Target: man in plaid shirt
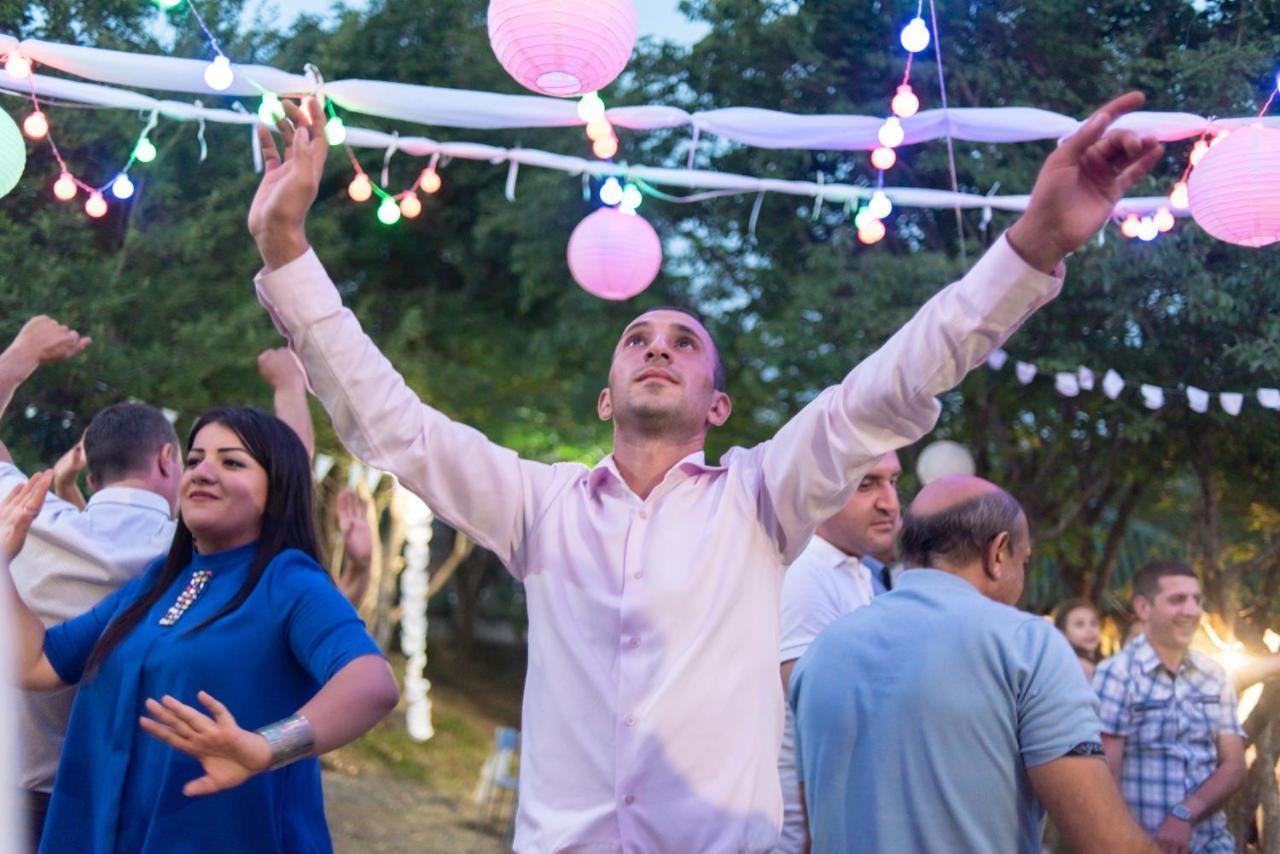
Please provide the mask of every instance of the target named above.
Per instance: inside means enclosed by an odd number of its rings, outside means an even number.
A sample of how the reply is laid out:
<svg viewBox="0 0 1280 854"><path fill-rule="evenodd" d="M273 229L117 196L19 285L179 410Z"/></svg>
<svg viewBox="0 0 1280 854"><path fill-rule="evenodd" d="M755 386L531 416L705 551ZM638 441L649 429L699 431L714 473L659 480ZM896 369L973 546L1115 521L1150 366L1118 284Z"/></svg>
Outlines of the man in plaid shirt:
<svg viewBox="0 0 1280 854"><path fill-rule="evenodd" d="M1162 852L1235 852L1235 845L1220 808L1244 780L1243 733L1237 718L1235 691L1224 669L1210 658L1189 648L1202 614L1200 583L1191 567L1176 561L1155 561L1140 568L1133 579L1133 608L1147 632L1118 654L1099 665L1092 684L1099 696L1103 746L1107 761L1135 818L1155 839Z"/></svg>

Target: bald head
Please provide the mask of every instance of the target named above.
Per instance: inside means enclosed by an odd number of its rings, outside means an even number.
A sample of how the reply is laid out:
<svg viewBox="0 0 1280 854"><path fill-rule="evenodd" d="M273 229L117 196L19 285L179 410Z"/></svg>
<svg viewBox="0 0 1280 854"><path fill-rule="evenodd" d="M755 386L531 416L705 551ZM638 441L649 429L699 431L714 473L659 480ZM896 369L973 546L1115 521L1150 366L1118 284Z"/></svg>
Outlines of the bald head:
<svg viewBox="0 0 1280 854"><path fill-rule="evenodd" d="M938 479L921 490L905 515L902 542L903 559L908 567L961 568L981 560L988 545L1003 531L1014 544L1027 536L1026 520L1020 504L1004 490L989 481L973 476L957 475Z"/></svg>

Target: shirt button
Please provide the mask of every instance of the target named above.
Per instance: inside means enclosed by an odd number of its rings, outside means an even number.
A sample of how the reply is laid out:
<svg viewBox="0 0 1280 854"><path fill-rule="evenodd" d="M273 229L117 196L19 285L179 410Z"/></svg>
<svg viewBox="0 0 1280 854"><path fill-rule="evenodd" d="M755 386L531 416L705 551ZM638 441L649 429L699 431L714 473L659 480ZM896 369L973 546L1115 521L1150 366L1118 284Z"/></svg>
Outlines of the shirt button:
<svg viewBox="0 0 1280 854"><path fill-rule="evenodd" d="M633 579L640 579L643 577L644 573L642 570L638 570L633 573Z"/></svg>
<svg viewBox="0 0 1280 854"><path fill-rule="evenodd" d="M634 795L628 794L623 798L625 805L630 805L634 803L635 799Z"/></svg>
<svg viewBox="0 0 1280 854"><path fill-rule="evenodd" d="M640 644L640 640L636 637L632 637L628 642L628 646L632 648L637 648Z"/></svg>
<svg viewBox="0 0 1280 854"><path fill-rule="evenodd" d="M624 722L626 726L630 727L634 727L636 723L636 718L632 715L629 714L624 717Z"/></svg>
<svg viewBox="0 0 1280 854"><path fill-rule="evenodd" d="M648 517L648 510L640 510L638 515L641 520L646 520Z"/></svg>

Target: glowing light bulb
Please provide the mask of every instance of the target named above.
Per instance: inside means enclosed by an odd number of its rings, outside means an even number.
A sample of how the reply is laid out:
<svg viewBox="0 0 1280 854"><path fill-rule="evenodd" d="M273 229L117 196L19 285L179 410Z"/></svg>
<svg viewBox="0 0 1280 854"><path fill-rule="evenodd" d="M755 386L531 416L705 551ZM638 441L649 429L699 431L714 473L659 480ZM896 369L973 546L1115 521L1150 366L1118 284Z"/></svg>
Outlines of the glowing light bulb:
<svg viewBox="0 0 1280 854"><path fill-rule="evenodd" d="M284 118L285 114L282 103L276 95L272 93L265 93L257 111L260 120L265 124L269 125L273 125Z"/></svg>
<svg viewBox="0 0 1280 854"><path fill-rule="evenodd" d="M15 52L9 53L4 66L6 72L12 77L16 79L23 79L29 76L31 72L31 65L29 61L19 53Z"/></svg>
<svg viewBox="0 0 1280 854"><path fill-rule="evenodd" d="M606 118L601 118L587 124L585 129L587 137L593 142L606 137L613 135L613 129L611 124Z"/></svg>
<svg viewBox="0 0 1280 854"><path fill-rule="evenodd" d="M869 201L867 207L873 217L882 220L886 218L892 213L893 207L892 202L882 190L876 190Z"/></svg>
<svg viewBox="0 0 1280 854"><path fill-rule="evenodd" d="M577 107L577 112L580 119L585 123L591 123L604 118L605 112L605 104L596 91L581 97Z"/></svg>
<svg viewBox="0 0 1280 854"><path fill-rule="evenodd" d="M354 179L350 182L348 189L349 196L353 201L360 202L364 202L370 199L373 193L371 182L368 176L364 173L358 173Z"/></svg>
<svg viewBox="0 0 1280 854"><path fill-rule="evenodd" d="M1169 196L1170 205L1173 209L1180 210L1185 210L1189 208L1189 195L1187 183L1184 181L1179 181L1174 186Z"/></svg>
<svg viewBox="0 0 1280 854"><path fill-rule="evenodd" d="M379 221L386 225L393 225L400 221L402 215L400 207L393 197L384 197L377 210L377 217Z"/></svg>
<svg viewBox="0 0 1280 854"><path fill-rule="evenodd" d="M1200 161L1209 150L1209 144L1202 139L1197 141L1193 146L1189 156L1189 162L1193 167L1199 164Z"/></svg>
<svg viewBox="0 0 1280 854"><path fill-rule="evenodd" d="M333 116L327 120L324 129L325 138L329 145L336 146L343 144L347 137L347 132L343 120L337 116Z"/></svg>
<svg viewBox="0 0 1280 854"><path fill-rule="evenodd" d="M1131 239L1137 237L1140 226L1140 221L1136 214L1129 214L1124 219L1120 227L1121 233L1126 237Z"/></svg>
<svg viewBox="0 0 1280 854"><path fill-rule="evenodd" d="M1150 217L1143 217L1139 223L1137 234L1138 238L1144 241L1149 242L1155 239L1159 234L1159 230L1154 220Z"/></svg>
<svg viewBox="0 0 1280 854"><path fill-rule="evenodd" d="M136 160L143 163L149 163L153 161L157 155L157 151L154 145L146 136L140 138L135 147L133 155Z"/></svg>
<svg viewBox="0 0 1280 854"><path fill-rule="evenodd" d="M1171 211L1166 207L1160 207L1152 219L1158 231L1162 233L1170 231L1175 226L1175 219Z"/></svg>
<svg viewBox="0 0 1280 854"><path fill-rule="evenodd" d="M68 201L74 198L77 193L77 186L73 178L69 173L64 171L55 182L53 186L53 191L56 198L62 201Z"/></svg>
<svg viewBox="0 0 1280 854"><path fill-rule="evenodd" d="M594 155L600 159L611 159L617 152L619 145L618 139L614 136L610 135L595 141L592 146Z"/></svg>
<svg viewBox="0 0 1280 854"><path fill-rule="evenodd" d="M863 206L858 210L853 219L854 228L860 231L876 218L871 212L867 206Z"/></svg>
<svg viewBox="0 0 1280 854"><path fill-rule="evenodd" d="M179 5L183 0L153 0L154 4L163 9L172 9Z"/></svg>
<svg viewBox="0 0 1280 854"><path fill-rule="evenodd" d="M23 122L23 131L26 136L33 140L37 140L41 139L48 133L49 125L46 116L40 111L36 111L27 116Z"/></svg>
<svg viewBox="0 0 1280 854"><path fill-rule="evenodd" d="M402 215L408 219L413 219L419 216L422 211L422 204L415 192L411 191L402 197L399 203L399 208Z"/></svg>
<svg viewBox="0 0 1280 854"><path fill-rule="evenodd" d="M133 183L125 173L119 173L113 181L111 187L111 192L119 199L123 200L128 199L134 194L135 188Z"/></svg>
<svg viewBox="0 0 1280 854"><path fill-rule="evenodd" d="M895 148L903 142L905 135L899 117L893 116L886 119L884 123L880 128L878 132L878 139L881 145L891 149Z"/></svg>
<svg viewBox="0 0 1280 854"><path fill-rule="evenodd" d="M209 87L217 91L224 91L230 87L234 80L234 73L229 59L224 55L219 54L206 68L204 72L204 80Z"/></svg>
<svg viewBox="0 0 1280 854"><path fill-rule="evenodd" d="M920 103L909 84L903 84L898 87L895 95L891 101L891 111L900 118L909 118L918 112Z"/></svg>
<svg viewBox="0 0 1280 854"><path fill-rule="evenodd" d="M878 170L885 171L893 167L896 162L896 153L892 148L884 147L878 147L872 151L870 159L873 166Z"/></svg>
<svg viewBox="0 0 1280 854"><path fill-rule="evenodd" d="M603 204L610 206L616 206L622 202L624 195L624 191L619 181L614 177L609 177L602 185L600 191L600 199Z"/></svg>
<svg viewBox="0 0 1280 854"><path fill-rule="evenodd" d="M421 173L418 183L418 185L422 191L430 195L435 193L442 187L442 179L433 167L429 167Z"/></svg>
<svg viewBox="0 0 1280 854"><path fill-rule="evenodd" d="M903 48L912 53L917 53L927 48L930 42L930 32L922 17L915 17L901 30L900 39Z"/></svg>
<svg viewBox="0 0 1280 854"><path fill-rule="evenodd" d="M1209 142L1209 148L1214 147L1230 136L1230 130L1224 129L1217 133Z"/></svg>
<svg viewBox="0 0 1280 854"><path fill-rule="evenodd" d="M628 183L624 188L620 206L623 211L629 213L634 213L641 205L643 201L643 194L637 185Z"/></svg>
<svg viewBox="0 0 1280 854"><path fill-rule="evenodd" d="M84 208L87 215L93 218L100 218L106 214L108 209L107 203L101 192L94 190L90 195L87 201Z"/></svg>
<svg viewBox="0 0 1280 854"><path fill-rule="evenodd" d="M859 229L857 235L860 242L867 245L873 244L884 238L886 231L884 224L879 219L872 219Z"/></svg>

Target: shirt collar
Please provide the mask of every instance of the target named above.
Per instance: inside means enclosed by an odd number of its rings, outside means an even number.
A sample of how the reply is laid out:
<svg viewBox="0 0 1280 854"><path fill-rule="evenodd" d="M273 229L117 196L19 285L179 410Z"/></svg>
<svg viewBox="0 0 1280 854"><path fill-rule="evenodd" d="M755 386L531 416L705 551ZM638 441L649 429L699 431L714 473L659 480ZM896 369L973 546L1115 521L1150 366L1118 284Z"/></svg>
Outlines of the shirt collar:
<svg viewBox="0 0 1280 854"><path fill-rule="evenodd" d="M592 495L597 494L602 485L610 480L625 485L625 481L618 470L612 453L603 458L589 473L587 482ZM687 475L703 472L721 470L723 466L715 466L705 463L705 451L696 451L676 462L663 478L663 483L672 476L672 472L679 471Z"/></svg>
<svg viewBox="0 0 1280 854"><path fill-rule="evenodd" d="M808 549L815 552L815 556L819 558L825 563L836 568L847 566L854 567L871 559L861 558L855 555L851 555L846 553L820 535L815 533L810 542ZM867 567L874 572L876 568L869 563Z"/></svg>
<svg viewBox="0 0 1280 854"><path fill-rule="evenodd" d="M156 493L149 490L137 488L113 486L100 489L91 496L86 505L86 509L103 504L120 504L153 510L163 513L166 518L170 518L172 514L169 502Z"/></svg>
<svg viewBox="0 0 1280 854"><path fill-rule="evenodd" d="M1164 666L1163 662L1157 653L1144 635L1133 642L1133 657L1143 674L1149 674ZM1188 649L1179 667L1179 673L1184 667L1201 672L1206 672L1206 661L1202 654L1193 649Z"/></svg>
<svg viewBox="0 0 1280 854"><path fill-rule="evenodd" d="M895 589L928 588L947 588L956 593L965 592L979 595L983 595L973 584L961 577L952 573L929 568L912 568L902 572L895 584Z"/></svg>

